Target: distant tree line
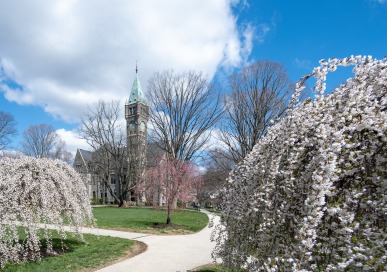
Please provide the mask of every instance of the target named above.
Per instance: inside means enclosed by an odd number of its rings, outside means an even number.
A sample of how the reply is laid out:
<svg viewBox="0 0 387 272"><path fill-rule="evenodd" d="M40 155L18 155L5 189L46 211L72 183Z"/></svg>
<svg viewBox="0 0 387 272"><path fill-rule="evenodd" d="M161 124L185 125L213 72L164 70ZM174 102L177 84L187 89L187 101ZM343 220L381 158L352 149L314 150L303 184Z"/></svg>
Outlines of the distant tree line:
<svg viewBox="0 0 387 272"><path fill-rule="evenodd" d="M43 124L29 126L22 134L22 139L20 143L20 151L25 155L37 158L49 158L60 159L69 163L71 162L72 156L66 149L65 143L56 132L52 125L41 123ZM10 147L12 142L12 137L17 136L16 122L12 114L4 111L0 111L0 151Z"/></svg>

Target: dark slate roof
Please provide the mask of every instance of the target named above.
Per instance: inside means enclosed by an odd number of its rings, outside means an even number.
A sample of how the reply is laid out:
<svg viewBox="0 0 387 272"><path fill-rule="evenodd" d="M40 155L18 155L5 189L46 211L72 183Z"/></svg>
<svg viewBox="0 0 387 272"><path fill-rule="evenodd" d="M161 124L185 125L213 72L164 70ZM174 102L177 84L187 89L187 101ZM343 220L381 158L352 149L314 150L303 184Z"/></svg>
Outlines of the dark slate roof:
<svg viewBox="0 0 387 272"><path fill-rule="evenodd" d="M85 162L85 163L91 161L92 157L92 152L90 151L85 150L81 149L79 149L79 151L82 157Z"/></svg>
<svg viewBox="0 0 387 272"><path fill-rule="evenodd" d="M147 164L146 162L147 167L155 167L158 161L165 153L165 151L159 146L163 145L160 143L148 143L147 150Z"/></svg>

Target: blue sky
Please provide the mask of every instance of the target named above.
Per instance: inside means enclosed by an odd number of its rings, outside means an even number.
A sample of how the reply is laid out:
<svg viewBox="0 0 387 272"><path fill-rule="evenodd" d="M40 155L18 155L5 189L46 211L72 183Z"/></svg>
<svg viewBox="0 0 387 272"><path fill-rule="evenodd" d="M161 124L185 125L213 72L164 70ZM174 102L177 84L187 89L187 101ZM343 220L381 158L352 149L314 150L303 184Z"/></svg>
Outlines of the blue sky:
<svg viewBox="0 0 387 272"><path fill-rule="evenodd" d="M11 113L16 119L19 134L14 140L11 149L17 149L21 134L28 126L43 123L52 124L73 153L77 147L88 148L76 137L75 130L79 118L88 105L100 100L120 99L123 105L128 96L135 74L135 62L139 62L139 76L145 92L148 79L154 72L172 68L176 71L196 70L223 81L227 75L256 60L269 60L282 63L289 73L289 77L294 81L311 72L320 59L339 58L355 55L371 55L376 58L382 58L387 55L387 0L363 0L287 1L283 0L249 1L223 0L168 0L164 1L152 0L139 1L69 0L42 1L5 0L0 2L0 110ZM328 75L328 88L332 88L349 77L349 68Z"/></svg>

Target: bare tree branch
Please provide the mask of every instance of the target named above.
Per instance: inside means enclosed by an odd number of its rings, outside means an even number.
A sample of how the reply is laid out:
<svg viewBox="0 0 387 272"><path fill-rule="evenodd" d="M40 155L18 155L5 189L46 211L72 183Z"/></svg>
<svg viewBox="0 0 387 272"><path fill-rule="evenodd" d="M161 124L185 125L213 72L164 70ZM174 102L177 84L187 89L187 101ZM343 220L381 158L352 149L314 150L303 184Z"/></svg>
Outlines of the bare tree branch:
<svg viewBox="0 0 387 272"><path fill-rule="evenodd" d="M292 85L287 75L287 72L281 64L268 61L259 61L242 69L241 72L232 74L229 78L231 93L225 97L226 110L220 139L227 147L228 151L223 153L229 159L237 163L249 153L253 147L266 133L272 121L276 121L285 113L292 89Z"/></svg>
<svg viewBox="0 0 387 272"><path fill-rule="evenodd" d="M70 163L72 157L71 153L65 150L65 142L61 140L60 136L56 132L53 126L46 124L41 124L37 125L32 125L27 128L22 134L21 149L24 154L30 156L37 158L51 158L60 159Z"/></svg>
<svg viewBox="0 0 387 272"><path fill-rule="evenodd" d="M100 101L96 104L88 108L87 113L82 117L80 126L78 129L79 136L87 142L92 149L93 153L92 159L93 169L98 175L120 207L124 202L127 198L127 194L134 189L135 185L127 175L133 173L136 166L135 152L128 154L126 146L127 142L125 126L119 122L121 114L121 107L118 99L107 103L104 101ZM118 190L115 190L115 182L118 182Z"/></svg>
<svg viewBox="0 0 387 272"><path fill-rule="evenodd" d="M160 143L160 147L174 158L188 161L197 158L203 148L208 142L209 137L214 125L219 119L223 111L218 93L213 86L209 84L206 78L200 73L191 72L177 74L170 70L159 73L155 73L149 81L148 88L148 99L151 108L150 119L154 129L155 142Z"/></svg>
<svg viewBox="0 0 387 272"><path fill-rule="evenodd" d="M4 150L11 142L11 137L17 133L17 131L15 127L16 123L13 116L9 113L1 111L0 112L0 150Z"/></svg>

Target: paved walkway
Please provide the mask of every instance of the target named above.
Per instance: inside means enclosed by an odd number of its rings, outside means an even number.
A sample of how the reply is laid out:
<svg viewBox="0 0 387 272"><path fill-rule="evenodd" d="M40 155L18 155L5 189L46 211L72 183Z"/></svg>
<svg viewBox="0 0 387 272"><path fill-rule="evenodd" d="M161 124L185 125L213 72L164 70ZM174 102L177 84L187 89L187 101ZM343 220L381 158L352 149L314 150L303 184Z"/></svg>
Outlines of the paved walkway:
<svg viewBox="0 0 387 272"><path fill-rule="evenodd" d="M92 229L84 228L82 233L89 233L130 239L140 241L146 243L148 248L145 252L133 257L99 270L97 272L150 272L154 271L161 272L181 272L189 270L201 265L207 264L212 262L211 253L215 245L210 240L212 229L207 227L195 234L189 235L161 236L151 234L133 233L118 231L99 229ZM219 217L215 216L215 224L219 223ZM209 215L211 221L212 215Z"/></svg>

